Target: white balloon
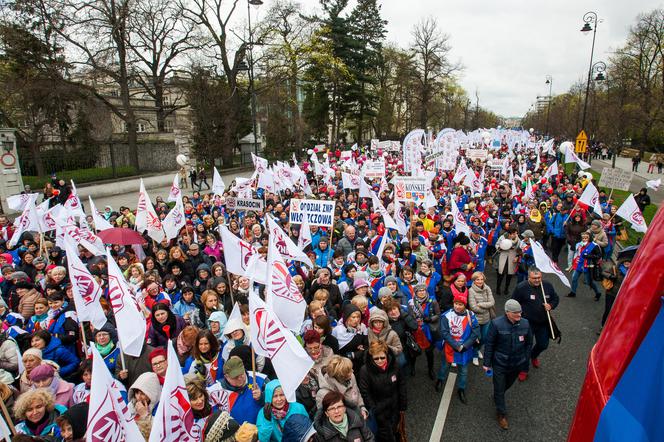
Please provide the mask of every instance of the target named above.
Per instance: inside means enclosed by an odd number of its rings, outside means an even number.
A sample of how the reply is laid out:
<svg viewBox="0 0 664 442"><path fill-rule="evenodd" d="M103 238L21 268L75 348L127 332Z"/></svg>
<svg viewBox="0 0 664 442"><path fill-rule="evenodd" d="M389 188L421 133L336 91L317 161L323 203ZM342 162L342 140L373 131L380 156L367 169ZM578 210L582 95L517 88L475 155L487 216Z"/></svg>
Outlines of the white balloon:
<svg viewBox="0 0 664 442"><path fill-rule="evenodd" d="M570 147L568 148L574 149L574 145L573 143L569 141L564 141L566 142L561 143L559 147L559 151L564 154L565 153L567 148Z"/></svg>
<svg viewBox="0 0 664 442"><path fill-rule="evenodd" d="M328 154L326 153L324 153L323 156L324 159L327 159L328 158Z"/></svg>
<svg viewBox="0 0 664 442"><path fill-rule="evenodd" d="M534 128L530 128L529 131L531 134L534 132Z"/></svg>
<svg viewBox="0 0 664 442"><path fill-rule="evenodd" d="M590 172L585 172L585 175L587 179L592 180L593 176Z"/></svg>
<svg viewBox="0 0 664 442"><path fill-rule="evenodd" d="M314 153L313 149L308 149L307 152L308 155L312 155Z"/></svg>
<svg viewBox="0 0 664 442"><path fill-rule="evenodd" d="M187 165L189 160L187 156L183 154L180 154L176 156L176 162L181 166L185 166Z"/></svg>
<svg viewBox="0 0 664 442"><path fill-rule="evenodd" d="M585 174L585 172L581 170L578 173L578 177L583 177Z"/></svg>

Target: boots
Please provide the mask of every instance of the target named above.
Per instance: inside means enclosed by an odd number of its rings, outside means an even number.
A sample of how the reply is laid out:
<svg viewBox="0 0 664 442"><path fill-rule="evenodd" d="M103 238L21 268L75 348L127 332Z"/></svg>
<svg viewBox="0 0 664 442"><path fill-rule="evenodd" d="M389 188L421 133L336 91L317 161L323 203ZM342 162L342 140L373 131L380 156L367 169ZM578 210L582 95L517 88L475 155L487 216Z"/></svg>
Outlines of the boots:
<svg viewBox="0 0 664 442"><path fill-rule="evenodd" d="M497 419L499 427L503 430L507 430L509 429L509 425L505 415L503 414L498 413L497 415Z"/></svg>

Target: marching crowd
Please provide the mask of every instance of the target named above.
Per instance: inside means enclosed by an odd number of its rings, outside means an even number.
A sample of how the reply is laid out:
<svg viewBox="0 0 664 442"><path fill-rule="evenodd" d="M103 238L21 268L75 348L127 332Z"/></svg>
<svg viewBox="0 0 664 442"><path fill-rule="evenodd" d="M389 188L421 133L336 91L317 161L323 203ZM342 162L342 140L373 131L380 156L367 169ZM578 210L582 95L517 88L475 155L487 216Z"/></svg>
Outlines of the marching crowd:
<svg viewBox="0 0 664 442"><path fill-rule="evenodd" d="M326 166L335 172L322 181L309 158L298 163L314 198L336 202L332 226L309 225L309 244L302 248L314 267L295 260L287 262L291 278L307 305L301 329L293 334L314 363L289 402L271 360L252 351L248 297L254 286L265 299L265 288L251 276L230 273L219 226L223 226L265 258L271 238L266 227L268 213L296 245L301 243L301 225L288 222L291 201L307 197L301 185L270 193L254 179L252 195L264 201L264 210L227 210L225 203L234 190L218 193L194 191L183 199L186 224L174 239L158 243L147 238L143 246L112 245L111 253L132 289L147 323L145 343L139 357L123 353L107 291L99 300L108 320L100 329L77 319L66 255L52 236L23 232L13 248L7 247L16 229L5 216L0 216L0 321L0 395L19 434L13 440L85 441L92 371L89 345L98 350L111 374L123 385L129 410L147 442L168 367L176 363L183 373L199 441L395 441L404 436L409 384L422 358L433 387L440 392L451 369L457 371L457 399L465 404L468 367L479 366L492 378L498 426L509 429L505 393L517 380L526 382L530 368L540 368L540 356L557 333L550 311L557 308L560 296L535 264L534 241L542 245L555 264L559 262L573 275L569 297L576 297L580 279L591 288L597 301L605 294L604 323L630 261L613 261L613 249L626 230L610 198L600 189L601 218L577 201L592 177L588 174L547 173L557 156L503 143L492 155L508 160L510 169L524 172L513 181L499 170L484 168L482 161L469 162L469 172L482 179L481 189L471 190L454 177L455 171L437 170L430 180L434 201L421 206L395 203L391 177L404 175L402 159L393 153L354 149L348 161L339 150L326 153ZM349 162L360 167L371 156L385 159L386 177L365 181L378 199L359 197L357 190L344 189L342 173ZM107 261L80 245L79 258L105 291L108 286ZM134 228L137 214L127 207L106 207L98 214L115 227ZM43 192L52 206L65 202L73 189L55 176ZM388 227L376 201L407 227L404 233ZM159 197L150 203L163 221L172 206ZM489 273L498 275L495 288L486 283ZM168 359L169 340L177 354L177 360ZM442 364L434 366L434 352L442 351ZM460 232L456 211L468 229ZM94 230L94 217L88 216L85 225Z"/></svg>

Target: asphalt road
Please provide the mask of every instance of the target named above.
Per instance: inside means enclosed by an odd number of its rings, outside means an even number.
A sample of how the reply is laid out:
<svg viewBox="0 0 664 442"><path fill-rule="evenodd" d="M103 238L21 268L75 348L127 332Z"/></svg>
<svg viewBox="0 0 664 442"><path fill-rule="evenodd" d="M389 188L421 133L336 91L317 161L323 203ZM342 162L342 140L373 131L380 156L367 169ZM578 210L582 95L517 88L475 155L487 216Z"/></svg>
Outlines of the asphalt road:
<svg viewBox="0 0 664 442"><path fill-rule="evenodd" d="M604 305L604 298L595 303L592 291L581 283L576 298L565 298L569 290L554 276L545 274L544 279L552 283L561 299L560 304L553 313L563 336L561 345L553 342L540 358L541 368L537 369L531 368L528 380L522 383L517 381L506 395L510 430L502 431L497 424L492 396L493 390L491 378L485 376L481 367L469 366L467 391L467 405L461 404L454 390L441 440L474 441L517 441L528 440L551 441L565 441L585 374L588 355L596 340ZM422 356L418 359L416 377L409 378L407 424L408 439L412 441L429 441L442 394L435 391L433 382L429 380L426 370L426 362ZM488 270L488 285L494 289L496 283L495 270ZM496 300L498 313L502 314L505 297L499 296ZM439 367L441 354L437 351L435 369ZM510 288L514 288L514 280Z"/></svg>

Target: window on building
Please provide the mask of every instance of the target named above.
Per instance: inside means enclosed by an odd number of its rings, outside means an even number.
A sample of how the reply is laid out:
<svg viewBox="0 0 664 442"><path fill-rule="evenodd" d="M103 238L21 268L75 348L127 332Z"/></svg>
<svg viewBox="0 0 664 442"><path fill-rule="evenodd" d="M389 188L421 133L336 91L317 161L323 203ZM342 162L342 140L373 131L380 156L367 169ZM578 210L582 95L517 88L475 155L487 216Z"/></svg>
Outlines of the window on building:
<svg viewBox="0 0 664 442"><path fill-rule="evenodd" d="M164 122L164 131L169 133L174 131L175 123L174 121L170 119L166 119Z"/></svg>

